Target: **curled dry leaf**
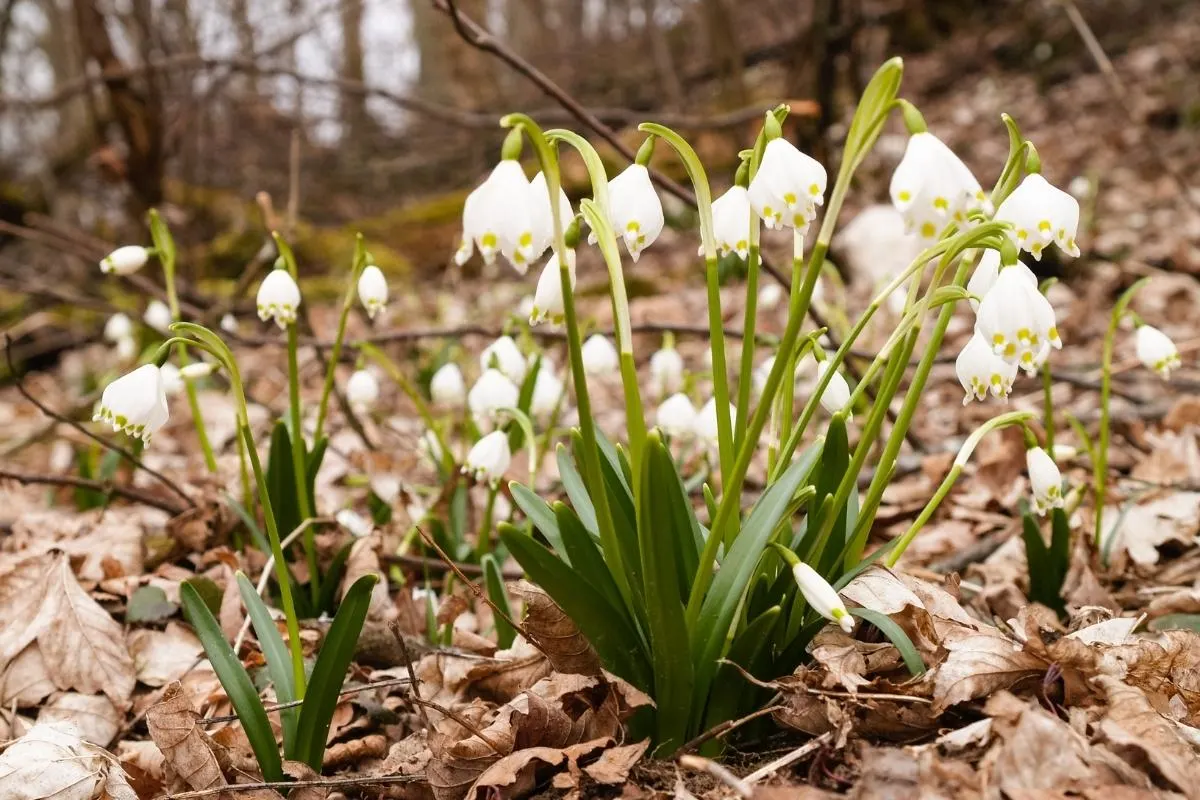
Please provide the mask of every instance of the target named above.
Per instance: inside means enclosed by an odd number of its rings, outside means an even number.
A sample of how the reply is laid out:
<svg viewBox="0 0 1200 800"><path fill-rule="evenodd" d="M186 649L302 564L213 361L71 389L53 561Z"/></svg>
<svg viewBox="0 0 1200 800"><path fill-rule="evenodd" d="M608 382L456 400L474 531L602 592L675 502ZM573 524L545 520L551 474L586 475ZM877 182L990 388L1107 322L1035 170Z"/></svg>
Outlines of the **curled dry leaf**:
<svg viewBox="0 0 1200 800"><path fill-rule="evenodd" d="M69 722L77 726L83 739L99 746L106 746L118 732L121 722L121 716L118 711L107 698L101 695L85 695L69 691L56 697L41 709L37 719L37 723Z"/></svg>
<svg viewBox="0 0 1200 800"><path fill-rule="evenodd" d="M1146 774L1160 777L1167 787L1195 798L1200 792L1200 762L1193 747L1178 733L1173 724L1156 711L1141 691L1109 676L1100 676L1096 680L1107 696L1108 708L1099 725L1101 734L1119 754L1134 766L1145 769Z"/></svg>
<svg viewBox="0 0 1200 800"><path fill-rule="evenodd" d="M936 668L933 695L935 710L939 712L955 704L986 696L1000 689L1007 689L1021 681L1043 673L1047 665L1042 660L1024 651L1021 646L996 630L964 632L943 642L950 655Z"/></svg>
<svg viewBox="0 0 1200 800"><path fill-rule="evenodd" d="M193 790L203 790L227 785L218 759L214 752L216 745L197 725L197 715L189 697L180 684L176 682L168 686L159 702L150 708L146 716L147 726L152 739L162 752L172 770Z"/></svg>
<svg viewBox="0 0 1200 800"><path fill-rule="evenodd" d="M128 648L134 662L137 679L148 686L158 687L179 679L204 655L202 645L192 631L179 623L172 622L162 631L151 629L139 629L131 631L128 637Z"/></svg>
<svg viewBox="0 0 1200 800"><path fill-rule="evenodd" d="M601 671L599 656L574 623L543 590L526 581L520 581L512 587L522 597L526 609L523 625L533 643L544 652L554 670L563 673L572 673L586 675L599 675Z"/></svg>
<svg viewBox="0 0 1200 800"><path fill-rule="evenodd" d="M286 759L283 763L283 772L289 777L297 781L313 781L321 776L305 763ZM288 796L289 800L325 800L328 794L328 787L310 786L292 790Z"/></svg>
<svg viewBox="0 0 1200 800"><path fill-rule="evenodd" d="M88 743L80 737L78 728L66 722L37 724L0 755L0 797L24 800L138 800L117 759L101 748Z"/></svg>
<svg viewBox="0 0 1200 800"><path fill-rule="evenodd" d="M625 783L632 768L642 757L649 745L649 739L636 743L623 746L609 748L603 752L598 760L582 769L594 780L602 784L616 785Z"/></svg>
<svg viewBox="0 0 1200 800"><path fill-rule="evenodd" d="M6 706L30 707L38 704L58 688L50 678L40 649L35 642L28 645L7 665L0 680L0 703Z"/></svg>

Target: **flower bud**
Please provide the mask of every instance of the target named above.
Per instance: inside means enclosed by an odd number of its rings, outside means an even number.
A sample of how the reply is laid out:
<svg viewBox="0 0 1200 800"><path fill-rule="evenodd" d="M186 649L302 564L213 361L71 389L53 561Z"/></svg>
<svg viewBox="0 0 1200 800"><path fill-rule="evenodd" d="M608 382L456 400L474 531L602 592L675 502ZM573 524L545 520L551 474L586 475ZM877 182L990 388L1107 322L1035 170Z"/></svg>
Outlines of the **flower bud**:
<svg viewBox="0 0 1200 800"><path fill-rule="evenodd" d="M672 395L662 402L656 410L656 425L665 433L674 438L683 438L693 433L697 415L697 411L687 396L681 392ZM715 403L713 409L713 416L715 421Z"/></svg>
<svg viewBox="0 0 1200 800"><path fill-rule="evenodd" d="M1065 500L1062 488L1062 475L1053 458L1040 446L1027 449L1027 466L1033 497L1034 508L1039 515L1043 515L1051 508L1062 508Z"/></svg>
<svg viewBox="0 0 1200 800"><path fill-rule="evenodd" d="M387 304L389 291L387 281L381 270L376 265L368 265L363 270L359 277L357 284L357 294L369 318L373 319Z"/></svg>
<svg viewBox="0 0 1200 800"><path fill-rule="evenodd" d="M186 380L196 380L201 379L210 375L216 370L216 365L210 362L193 362L182 367L179 371L180 377Z"/></svg>
<svg viewBox="0 0 1200 800"><path fill-rule="evenodd" d="M844 377L840 373L835 372L822 394L819 401L823 408L831 414L835 414L844 410L849 402L851 394L849 387ZM829 361L822 361L817 363L817 375L818 381L823 377L829 365ZM848 420L851 415L847 414Z"/></svg>
<svg viewBox="0 0 1200 800"><path fill-rule="evenodd" d="M355 371L350 377L346 385L346 397L352 409L361 412L370 410L378 400L380 391L378 382L373 374L366 370L361 369Z"/></svg>
<svg viewBox="0 0 1200 800"><path fill-rule="evenodd" d="M465 381L461 370L454 362L448 362L438 369L431 378L430 387L431 396L434 402L440 405L454 407L462 406L466 398L466 392Z"/></svg>
<svg viewBox="0 0 1200 800"><path fill-rule="evenodd" d="M100 269L104 274L114 273L118 275L129 275L138 271L147 263L150 252L146 247L129 245L117 248L100 261Z"/></svg>
<svg viewBox="0 0 1200 800"><path fill-rule="evenodd" d="M609 339L600 334L593 334L584 343L581 350L581 356L585 373L592 376L598 376L612 373L619 369L619 357L617 351Z"/></svg>
<svg viewBox="0 0 1200 800"><path fill-rule="evenodd" d="M530 403L530 412L534 417L544 420L549 418L557 407L564 391L564 385L561 380L554 375L552 370L547 368L543 365L538 371L534 380L534 385Z"/></svg>
<svg viewBox="0 0 1200 800"><path fill-rule="evenodd" d="M792 569L794 578L803 596L811 608L823 617L839 625L845 633L850 633L855 625L854 618L849 614L836 590L810 566L802 562L797 562Z"/></svg>
<svg viewBox="0 0 1200 800"><path fill-rule="evenodd" d="M1181 367L1181 359L1177 347L1169 337L1158 329L1142 323L1136 330L1136 353L1139 360L1148 368L1156 372L1164 379L1169 379L1171 370Z"/></svg>
<svg viewBox="0 0 1200 800"><path fill-rule="evenodd" d="M168 306L160 300L155 299L149 303L143 316L143 320L148 326L157 331L165 334L169 332L170 326L173 322L173 316Z"/></svg>
<svg viewBox="0 0 1200 800"><path fill-rule="evenodd" d="M128 316L123 313L116 313L109 317L105 324L103 333L105 338L110 341L116 343L123 339L130 338L133 334L133 330L132 323Z"/></svg>
<svg viewBox="0 0 1200 800"><path fill-rule="evenodd" d="M684 366L682 357L674 347L665 347L652 354L649 364L649 370L653 391L659 396L669 395L679 391L683 384L683 376Z"/></svg>
<svg viewBox="0 0 1200 800"><path fill-rule="evenodd" d="M548 260L539 278L533 299L533 303L529 315L529 323L533 325L548 321L554 324L563 323L565 313L560 270L560 262L556 252ZM576 284L575 259L575 250L567 250L567 259L570 284L573 290Z"/></svg>

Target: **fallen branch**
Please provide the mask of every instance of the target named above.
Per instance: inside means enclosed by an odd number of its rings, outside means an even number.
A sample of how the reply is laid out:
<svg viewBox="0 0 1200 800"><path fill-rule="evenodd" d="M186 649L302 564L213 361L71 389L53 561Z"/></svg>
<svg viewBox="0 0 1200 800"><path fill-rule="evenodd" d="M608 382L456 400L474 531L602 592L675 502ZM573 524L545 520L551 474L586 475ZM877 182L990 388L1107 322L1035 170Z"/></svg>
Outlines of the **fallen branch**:
<svg viewBox="0 0 1200 800"><path fill-rule="evenodd" d="M129 500L160 509L175 517L187 509L168 500L129 486L68 475L57 475L28 472L0 465L0 479L13 480L23 485L42 484L88 489L107 495L117 495Z"/></svg>

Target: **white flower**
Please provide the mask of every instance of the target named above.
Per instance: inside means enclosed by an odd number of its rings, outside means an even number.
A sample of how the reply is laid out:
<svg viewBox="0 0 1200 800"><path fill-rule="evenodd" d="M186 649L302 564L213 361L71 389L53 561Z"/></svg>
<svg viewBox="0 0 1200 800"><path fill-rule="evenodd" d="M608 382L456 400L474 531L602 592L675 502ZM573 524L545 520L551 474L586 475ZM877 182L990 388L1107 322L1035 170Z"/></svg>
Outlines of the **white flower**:
<svg viewBox="0 0 1200 800"><path fill-rule="evenodd" d="M1056 463L1068 463L1074 460L1078 454L1077 448L1073 446L1055 443L1052 448L1052 454L1053 458Z"/></svg>
<svg viewBox="0 0 1200 800"><path fill-rule="evenodd" d="M418 442L418 453L429 461L432 466L436 467L440 465L444 456L444 452L436 434L431 429L426 429L422 435Z"/></svg>
<svg viewBox="0 0 1200 800"><path fill-rule="evenodd" d="M149 250L141 246L134 246L130 245L117 248L100 261L100 269L104 274L113 273L120 275L129 275L138 271L147 263L149 256Z"/></svg>
<svg viewBox="0 0 1200 800"><path fill-rule="evenodd" d="M855 620L846 609L836 590L810 566L803 562L797 562L792 571L801 593L811 609L815 611L821 616L839 625L844 632L850 633L855 625Z"/></svg>
<svg viewBox="0 0 1200 800"><path fill-rule="evenodd" d="M1001 204L995 213L995 219L1012 223L1011 237L1016 245L1032 254L1036 260L1040 260L1043 249L1052 242L1057 243L1061 250L1071 256L1079 256L1076 240L1079 217L1079 203L1073 196L1053 186L1037 173L1026 176L1022 182Z"/></svg>
<svg viewBox="0 0 1200 800"><path fill-rule="evenodd" d="M1063 508L1065 500L1062 490L1062 475L1053 458L1040 446L1027 449L1027 468L1031 485L1035 512L1042 516L1051 508Z"/></svg>
<svg viewBox="0 0 1200 800"><path fill-rule="evenodd" d="M197 361L186 365L178 371L181 378L189 381L201 379L210 375L216 370L216 365L210 362Z"/></svg>
<svg viewBox="0 0 1200 800"><path fill-rule="evenodd" d="M548 321L557 325L564 320L564 298L562 289L559 258L555 252L547 262L539 277L528 318L531 326ZM576 283L575 250L567 250L567 261L570 284L573 290Z"/></svg>
<svg viewBox="0 0 1200 800"><path fill-rule="evenodd" d="M486 481L494 487L498 484L510 465L511 455L507 434L498 430L490 433L480 439L469 451L462 469L463 474L471 474L476 481Z"/></svg>
<svg viewBox="0 0 1200 800"><path fill-rule="evenodd" d="M155 364L146 364L110 383L105 389L93 416L93 421L101 421L111 424L114 431L127 433L131 436L139 437L145 442L167 422L169 414L163 375Z"/></svg>
<svg viewBox="0 0 1200 800"><path fill-rule="evenodd" d="M509 336L505 335L498 338L493 342L481 353L480 362L482 370L497 369L510 379L513 383L520 385L524 380L527 370L527 363L515 341Z"/></svg>
<svg viewBox="0 0 1200 800"><path fill-rule="evenodd" d="M532 250L532 233L529 229L529 213L528 209L529 183L519 162L505 158L497 164L484 182L469 194L464 204L463 217L463 240L455 256L456 263L462 265L470 258L476 246L487 265L494 262L496 254L516 245L523 237L528 236L528 248Z"/></svg>
<svg viewBox="0 0 1200 800"><path fill-rule="evenodd" d="M529 184L529 203L530 229L533 241L529 258L524 267L514 264L523 275L526 270L527 265L539 259L542 255L553 243L553 220L548 187L543 172L538 172ZM565 230L573 216L569 200L560 185L559 192L559 209L560 223Z"/></svg>
<svg viewBox="0 0 1200 800"><path fill-rule="evenodd" d="M655 418L657 427L672 437L681 438L693 433L697 415L697 411L687 396L682 393L675 393L665 400L657 407ZM713 417L715 426L715 402L713 408Z"/></svg>
<svg viewBox="0 0 1200 800"><path fill-rule="evenodd" d="M221 318L219 324L221 329L229 333L237 333L239 326L237 319L232 313L225 313Z"/></svg>
<svg viewBox="0 0 1200 800"><path fill-rule="evenodd" d="M1054 310L1048 301L1029 280L1025 272L1019 268L1002 268L994 284L984 297L978 308L975 330L997 355L1031 373L1035 372L1048 355L1050 347L1061 350L1062 344L1056 324Z"/></svg>
<svg viewBox="0 0 1200 800"><path fill-rule="evenodd" d="M748 255L751 221L751 208L747 188L735 185L712 203L713 232L718 254L722 256L732 252L745 260ZM699 254L704 254L702 245Z"/></svg>
<svg viewBox="0 0 1200 800"><path fill-rule="evenodd" d="M955 363L958 378L965 392L963 405L969 404L972 399L985 400L989 390L993 396L1003 399L1008 399L1018 371L1017 362L1009 362L994 353L985 340L976 332L970 339L958 356Z"/></svg>
<svg viewBox="0 0 1200 800"><path fill-rule="evenodd" d="M132 337L133 333L132 323L129 317L123 313L116 313L109 317L104 326L103 334L106 339L112 342L117 343L124 339Z"/></svg>
<svg viewBox="0 0 1200 800"><path fill-rule="evenodd" d="M977 312L981 301L996 283L1000 269L1001 257L998 250L985 249L966 287L968 292L976 297L970 298L971 308ZM1024 264L1018 261L1016 265L1012 265L1007 269L1015 269L1036 290L1038 286L1037 276Z"/></svg>
<svg viewBox="0 0 1200 800"><path fill-rule="evenodd" d="M398 476L384 473L371 476L369 482L369 488L380 500L389 505L393 504L399 499L402 486L402 481Z"/></svg>
<svg viewBox="0 0 1200 800"><path fill-rule="evenodd" d="M890 191L892 203L904 218L907 230L916 232L925 240L934 239L946 225L953 222L961 225L967 221L967 212L979 209L991 212L990 204L979 183L958 156L931 132L920 132L910 137L903 157L892 176Z"/></svg>
<svg viewBox="0 0 1200 800"><path fill-rule="evenodd" d="M826 170L819 162L798 150L794 145L782 138L776 138L766 145L759 168L748 189L748 198L751 205L769 228L776 229L787 227L795 228L802 232L806 230L816 215L817 206L823 205L827 179Z"/></svg>
<svg viewBox="0 0 1200 800"><path fill-rule="evenodd" d="M665 347L652 354L649 363L649 371L653 391L659 396L663 396L678 392L683 383L683 374L684 366L682 357L674 347Z"/></svg>
<svg viewBox="0 0 1200 800"><path fill-rule="evenodd" d="M583 344L581 350L581 357L586 375L599 376L616 371L619 367L619 356L612 342L601 334L593 334Z"/></svg>
<svg viewBox="0 0 1200 800"><path fill-rule="evenodd" d="M715 397L709 399L703 407L697 412L693 421L692 431L696 437L709 446L715 448L719 443L718 416ZM731 404L730 409L731 428L736 418L736 410Z"/></svg>
<svg viewBox="0 0 1200 800"><path fill-rule="evenodd" d="M1168 336L1155 327L1143 324L1136 329L1136 353L1139 360L1148 368L1158 373L1165 379L1169 379L1171 369L1178 369L1181 365L1181 357L1175 344Z"/></svg>
<svg viewBox="0 0 1200 800"><path fill-rule="evenodd" d="M372 522L366 518L350 509L341 509L335 516L337 523L356 538L361 538L370 534L374 528Z"/></svg>
<svg viewBox="0 0 1200 800"><path fill-rule="evenodd" d="M776 308L785 297L783 287L778 283L774 281L768 282L759 289L757 299L759 308L763 310L770 310Z"/></svg>
<svg viewBox="0 0 1200 800"><path fill-rule="evenodd" d="M162 333L166 333L170 331L170 326L174 320L170 310L166 304L159 300L155 299L149 303L143 316L143 320L149 327Z"/></svg>
<svg viewBox="0 0 1200 800"><path fill-rule="evenodd" d="M357 284L357 294L369 318L373 319L387 304L389 292L386 278L380 269L374 265L368 265L363 270L359 277Z"/></svg>
<svg viewBox="0 0 1200 800"><path fill-rule="evenodd" d="M286 269L274 269L263 280L258 290L256 300L258 317L263 321L274 320L281 329L295 322L301 299L299 287Z"/></svg>
<svg viewBox="0 0 1200 800"><path fill-rule="evenodd" d="M174 396L184 389L184 381L180 369L169 362L159 368L164 388L164 391L167 396Z"/></svg>
<svg viewBox="0 0 1200 800"><path fill-rule="evenodd" d="M835 371L819 400L822 407L831 414L835 414L845 409L850 399L851 392L845 379L840 373ZM825 360L817 363L817 375L818 381L822 379L828 368L829 361ZM852 415L848 413L848 420Z"/></svg>
<svg viewBox="0 0 1200 800"><path fill-rule="evenodd" d="M615 234L622 238L631 257L636 262L643 250L653 244L660 234L664 226L664 214L660 199L654 189L647 168L635 162L609 182L609 220ZM590 242L596 241L594 234L588 237Z"/></svg>
<svg viewBox="0 0 1200 800"><path fill-rule="evenodd" d="M555 376L552 370L548 369L543 365L538 371L535 378L530 404L530 411L533 416L540 419L548 419L557 407L564 391L564 385L560 379Z"/></svg>
<svg viewBox="0 0 1200 800"><path fill-rule="evenodd" d="M358 369L348 379L345 390L347 399L352 409L359 411L369 411L379 399L380 389L378 382L373 374L366 370Z"/></svg>
<svg viewBox="0 0 1200 800"><path fill-rule="evenodd" d="M436 404L447 406L461 406L466 398L466 389L464 377L460 368L454 362L448 362L438 369L431 378L430 387L431 397Z"/></svg>
<svg viewBox="0 0 1200 800"><path fill-rule="evenodd" d="M116 348L119 360L124 361L132 360L137 353L137 342L132 336L119 339L116 343Z"/></svg>
<svg viewBox="0 0 1200 800"><path fill-rule="evenodd" d="M516 407L519 396L519 388L505 375L497 369L486 369L467 394L468 407L478 422L492 420L499 409Z"/></svg>

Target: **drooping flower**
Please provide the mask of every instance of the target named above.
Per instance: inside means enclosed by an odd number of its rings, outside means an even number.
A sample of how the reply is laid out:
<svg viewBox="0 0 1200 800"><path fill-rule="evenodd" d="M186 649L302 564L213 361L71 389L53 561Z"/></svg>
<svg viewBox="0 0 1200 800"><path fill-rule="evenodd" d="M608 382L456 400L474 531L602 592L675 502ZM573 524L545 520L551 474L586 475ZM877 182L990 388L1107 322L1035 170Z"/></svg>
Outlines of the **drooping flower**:
<svg viewBox="0 0 1200 800"><path fill-rule="evenodd" d="M350 509L342 509L335 515L335 519L338 524L356 538L362 538L370 534L374 528L372 522L368 519Z"/></svg>
<svg viewBox="0 0 1200 800"><path fill-rule="evenodd" d="M368 411L373 408L379 397L380 389L378 382L374 375L368 370L360 369L353 372L346 384L346 397L352 409L359 412Z"/></svg>
<svg viewBox="0 0 1200 800"><path fill-rule="evenodd" d="M890 191L892 203L903 216L908 230L916 233L926 240L933 240L948 223L965 224L970 211L980 209L991 212L990 204L979 183L958 156L935 135L926 131L910 136L904 155L892 176Z"/></svg>
<svg viewBox="0 0 1200 800"><path fill-rule="evenodd" d="M673 438L680 438L685 437L693 433L696 420L697 412L689 398L683 393L675 393L662 402L656 409L655 418L656 426ZM715 402L713 408L713 417L715 422Z"/></svg>
<svg viewBox="0 0 1200 800"><path fill-rule="evenodd" d="M116 347L118 359L122 361L128 361L133 359L137 354L137 342L132 336L119 339L116 343Z"/></svg>
<svg viewBox="0 0 1200 800"><path fill-rule="evenodd" d="M161 333L168 333L173 320L173 316L168 306L160 300L154 299L148 305L143 316L143 321L151 328Z"/></svg>
<svg viewBox="0 0 1200 800"><path fill-rule="evenodd" d="M99 262L100 269L104 274L114 273L118 275L129 275L138 271L147 263L150 252L146 247L130 245L117 248Z"/></svg>
<svg viewBox="0 0 1200 800"><path fill-rule="evenodd" d="M997 355L1031 373L1035 371L1049 353L1049 348L1061 349L1062 343L1056 324L1054 310L1048 301L1029 280L1025 272L1018 267L1001 268L994 284L984 297L978 308L975 330Z"/></svg>
<svg viewBox="0 0 1200 800"><path fill-rule="evenodd" d="M796 563L792 569L794 578L800 591L810 608L826 619L838 624L844 632L850 633L856 624L837 592L817 571L802 561Z"/></svg>
<svg viewBox="0 0 1200 800"><path fill-rule="evenodd" d="M299 287L286 269L274 269L264 278L257 293L256 301L258 317L263 321L274 320L281 329L295 322L301 299Z"/></svg>
<svg viewBox="0 0 1200 800"><path fill-rule="evenodd" d="M826 170L819 162L798 150L794 145L782 138L775 138L766 145L759 168L748 189L748 201L770 229L788 227L804 232L816 216L816 207L823 205L827 179Z"/></svg>
<svg viewBox="0 0 1200 800"><path fill-rule="evenodd" d="M609 220L615 234L623 240L632 259L636 262L643 250L653 244L660 234L664 226L664 215L660 199L655 191L647 167L634 163L609 182ZM589 241L595 242L594 234L589 237Z"/></svg>
<svg viewBox="0 0 1200 800"><path fill-rule="evenodd" d="M231 313L226 313L221 317L219 325L222 330L231 333L238 333L239 325L236 317Z"/></svg>
<svg viewBox="0 0 1200 800"><path fill-rule="evenodd" d="M533 233L530 227L529 200L529 182L519 162L512 159L503 159L493 169L486 180L468 195L464 204L463 217L463 239L455 255L456 264L465 264L477 247L486 264L493 263L497 253L503 252L510 258L518 252L525 268L513 264L522 274L532 258Z"/></svg>
<svg viewBox="0 0 1200 800"><path fill-rule="evenodd" d="M1001 258L999 251L992 249L985 249L967 284L967 291L973 296L970 301L973 310L977 311L981 301L995 284L1000 272ZM1024 264L1019 262L1006 268L1015 270L1022 277L1036 290L1038 286L1037 276Z"/></svg>
<svg viewBox="0 0 1200 800"><path fill-rule="evenodd" d="M664 347L652 354L649 363L649 369L652 391L660 397L678 392L683 384L683 377L684 365L682 357L674 347Z"/></svg>
<svg viewBox="0 0 1200 800"><path fill-rule="evenodd" d="M785 294L782 286L776 282L772 281L766 283L759 289L757 299L758 305L761 310L770 310L776 308L785 298Z"/></svg>
<svg viewBox="0 0 1200 800"><path fill-rule="evenodd" d="M958 356L955 363L958 378L965 392L963 405L969 404L972 399L983 401L990 391L993 396L1007 400L1011 392L1018 370L1016 362L1010 362L995 354L984 339L976 332L970 339Z"/></svg>
<svg viewBox="0 0 1200 800"><path fill-rule="evenodd" d="M525 262L524 268L514 263L520 273L524 274L529 264L538 260L553 243L553 218L549 192L544 173L539 171L529 184L529 203L530 229L532 236L532 246L530 250L529 260ZM571 221L573 214L569 200L560 185L559 190L559 211L560 223L565 229Z"/></svg>
<svg viewBox="0 0 1200 800"><path fill-rule="evenodd" d="M560 270L560 261L556 252L547 262L539 278L533 298L533 302L529 315L529 321L532 326L547 321L556 324L562 323L564 317L564 300L562 289ZM567 250L567 261L571 287L574 289L576 281L575 260L575 250Z"/></svg>
<svg viewBox="0 0 1200 800"><path fill-rule="evenodd" d="M179 369L179 376L183 379L191 381L204 378L216 371L216 365L210 362L202 361L197 361L186 365Z"/></svg>
<svg viewBox="0 0 1200 800"><path fill-rule="evenodd" d="M564 384L554 373L543 364L536 374L530 403L530 412L536 418L544 420L549 418L558 406L564 391Z"/></svg>
<svg viewBox="0 0 1200 800"><path fill-rule="evenodd" d="M151 364L146 364L110 383L104 390L100 401L93 415L93 420L111 424L114 431L140 438L145 442L168 421L169 413L163 376L158 366Z"/></svg>
<svg viewBox="0 0 1200 800"><path fill-rule="evenodd" d="M132 323L129 317L123 313L118 312L109 317L105 324L103 332L104 338L112 342L117 343L123 339L130 338L133 334L133 328Z"/></svg>
<svg viewBox="0 0 1200 800"><path fill-rule="evenodd" d="M1053 458L1041 447L1032 447L1027 450L1027 467L1032 491L1034 508L1037 514L1044 515L1050 508L1063 508L1065 499L1062 489L1062 475Z"/></svg>
<svg viewBox="0 0 1200 800"><path fill-rule="evenodd" d="M507 434L499 429L482 437L469 451L462 469L463 474L471 474L476 481L486 481L493 487L498 484L511 463L511 453Z"/></svg>
<svg viewBox="0 0 1200 800"><path fill-rule="evenodd" d="M748 256L751 208L747 188L735 185L712 203L713 232L718 254L723 256L733 252L744 260ZM703 255L702 245L699 253Z"/></svg>
<svg viewBox="0 0 1200 800"><path fill-rule="evenodd" d="M1156 372L1164 379L1169 379L1171 370L1180 368L1182 362L1179 352L1175 344L1168 336L1158 329L1149 325L1143 324L1136 329L1136 353L1139 360L1148 368Z"/></svg>
<svg viewBox="0 0 1200 800"><path fill-rule="evenodd" d="M467 396L468 408L478 422L492 422L498 409L516 407L519 396L519 388L505 374L496 369L486 369L470 390Z"/></svg>
<svg viewBox="0 0 1200 800"><path fill-rule="evenodd" d="M835 414L845 409L850 400L851 393L847 382L840 372L835 371L828 384L818 400L823 408L831 414ZM829 361L825 360L817 363L817 380L821 380L828 369ZM848 419L851 414L847 414Z"/></svg>
<svg viewBox="0 0 1200 800"><path fill-rule="evenodd" d="M619 369L619 357L617 351L611 341L601 334L596 333L589 337L582 345L581 354L585 374L597 376L611 373Z"/></svg>
<svg viewBox="0 0 1200 800"><path fill-rule="evenodd" d="M1076 257L1080 253L1076 240L1079 217L1079 203L1072 195L1055 187L1039 174L1034 173L1025 177L1022 182L1001 204L995 214L995 220L1009 222L1014 226L1009 235L1016 245L1040 260L1043 249L1053 242L1065 253Z"/></svg>
<svg viewBox="0 0 1200 800"><path fill-rule="evenodd" d="M527 363L518 346L511 336L503 335L498 338L482 351L480 358L481 368L485 370L490 369L497 369L509 378L513 383L520 385L524 380L527 370Z"/></svg>
<svg viewBox="0 0 1200 800"><path fill-rule="evenodd" d="M389 293L387 281L382 271L376 265L368 265L363 270L359 277L357 284L357 294L367 314L368 318L373 319L387 304Z"/></svg>
<svg viewBox="0 0 1200 800"><path fill-rule="evenodd" d="M464 377L460 368L454 362L448 362L439 368L431 378L430 391L433 401L439 405L456 407L462 405L466 398L467 393Z"/></svg>
<svg viewBox="0 0 1200 800"><path fill-rule="evenodd" d="M159 367L165 393L168 397L176 395L184 389L184 381L180 369L168 362Z"/></svg>

